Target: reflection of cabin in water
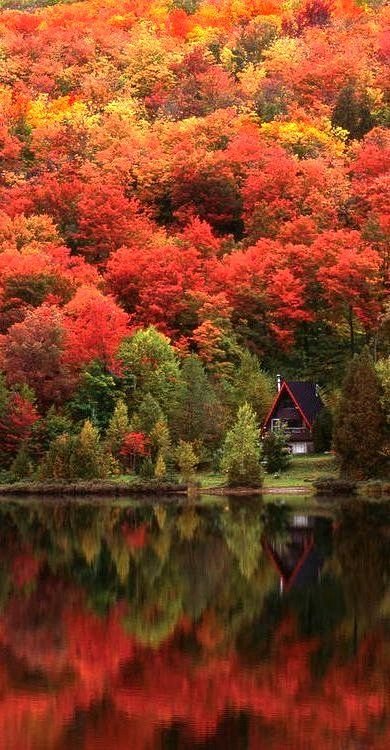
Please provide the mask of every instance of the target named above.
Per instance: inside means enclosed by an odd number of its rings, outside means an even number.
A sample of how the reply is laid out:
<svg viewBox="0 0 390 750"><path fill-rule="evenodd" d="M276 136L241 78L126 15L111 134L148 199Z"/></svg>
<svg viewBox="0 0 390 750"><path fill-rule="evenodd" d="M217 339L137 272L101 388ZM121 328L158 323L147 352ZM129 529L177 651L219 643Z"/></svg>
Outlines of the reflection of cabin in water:
<svg viewBox="0 0 390 750"><path fill-rule="evenodd" d="M288 443L292 453L310 453L314 450L312 433L313 425L317 416L323 407L323 403L319 395L317 385L311 382L297 381L284 381L278 375L278 392L265 421L263 427L264 432L275 430L283 425L286 429L288 438Z"/></svg>
<svg viewBox="0 0 390 750"><path fill-rule="evenodd" d="M293 515L287 529L286 537L280 540L264 539L263 543L268 556L280 575L280 587L281 593L290 591L294 587L306 586L316 582L319 578L323 562L323 558L316 548L314 540L314 529L315 519L305 515Z"/></svg>

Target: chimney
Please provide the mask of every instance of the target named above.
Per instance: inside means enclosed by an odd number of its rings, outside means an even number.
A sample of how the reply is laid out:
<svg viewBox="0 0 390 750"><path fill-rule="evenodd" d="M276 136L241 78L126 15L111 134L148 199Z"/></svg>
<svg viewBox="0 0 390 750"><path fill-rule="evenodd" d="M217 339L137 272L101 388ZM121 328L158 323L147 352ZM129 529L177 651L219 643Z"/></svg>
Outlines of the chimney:
<svg viewBox="0 0 390 750"><path fill-rule="evenodd" d="M282 378L280 374L277 374L276 378L277 382L277 391L280 392L281 388Z"/></svg>

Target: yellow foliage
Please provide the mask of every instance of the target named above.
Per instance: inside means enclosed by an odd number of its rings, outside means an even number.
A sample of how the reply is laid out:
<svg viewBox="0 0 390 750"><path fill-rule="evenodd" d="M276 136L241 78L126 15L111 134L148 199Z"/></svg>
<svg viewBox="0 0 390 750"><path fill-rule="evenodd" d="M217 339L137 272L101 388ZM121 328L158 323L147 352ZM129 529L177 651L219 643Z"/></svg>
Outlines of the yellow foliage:
<svg viewBox="0 0 390 750"><path fill-rule="evenodd" d="M79 100L71 101L70 96L63 96L53 100L49 100L48 96L43 94L29 103L26 115L26 120L27 124L34 128L40 126L64 121L70 119L75 119L88 114L87 105Z"/></svg>
<svg viewBox="0 0 390 750"><path fill-rule="evenodd" d="M266 71L264 67L255 65L250 62L239 75L240 82L243 93L248 97L253 98L257 93L261 83L266 77Z"/></svg>
<svg viewBox="0 0 390 750"><path fill-rule="evenodd" d="M261 126L261 132L264 136L269 137L278 141L284 146L300 156L314 156L323 151L330 153L334 156L341 156L345 148L345 139L347 134L340 128L333 129L329 121L325 123L325 129L321 130L317 127L309 123L290 121L284 122L274 121L269 123L263 123Z"/></svg>

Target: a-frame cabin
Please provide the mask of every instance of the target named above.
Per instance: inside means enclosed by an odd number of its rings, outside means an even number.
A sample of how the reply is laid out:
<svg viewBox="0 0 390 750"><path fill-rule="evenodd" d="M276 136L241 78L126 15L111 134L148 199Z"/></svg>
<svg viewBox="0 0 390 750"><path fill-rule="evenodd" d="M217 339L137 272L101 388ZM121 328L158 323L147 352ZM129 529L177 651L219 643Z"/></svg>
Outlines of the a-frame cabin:
<svg viewBox="0 0 390 750"><path fill-rule="evenodd" d="M278 392L263 425L263 432L274 430L283 425L286 429L291 452L301 454L313 452L313 442L312 431L315 420L324 405L319 395L317 384L303 381L288 381L278 379Z"/></svg>

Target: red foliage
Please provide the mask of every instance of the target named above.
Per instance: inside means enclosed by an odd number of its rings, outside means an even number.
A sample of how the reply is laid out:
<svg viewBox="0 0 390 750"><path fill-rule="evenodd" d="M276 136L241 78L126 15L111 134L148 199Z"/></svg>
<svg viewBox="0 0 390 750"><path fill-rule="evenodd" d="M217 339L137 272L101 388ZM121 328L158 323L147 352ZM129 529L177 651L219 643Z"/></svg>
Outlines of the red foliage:
<svg viewBox="0 0 390 750"><path fill-rule="evenodd" d="M4 412L0 419L0 449L2 454L10 460L17 452L20 446L30 438L33 425L38 420L39 416L35 407L31 402L18 393L15 393L10 396Z"/></svg>
<svg viewBox="0 0 390 750"><path fill-rule="evenodd" d="M120 453L124 458L129 458L135 456L148 456L150 452L150 440L144 433L138 432L129 432L124 437Z"/></svg>
<svg viewBox="0 0 390 750"><path fill-rule="evenodd" d="M119 345L125 336L129 334L129 317L116 303L112 297L104 295L94 287L88 286L81 286L72 299L64 308L65 351L64 356L65 361L78 367L94 359L98 359L110 366Z"/></svg>
<svg viewBox="0 0 390 750"><path fill-rule="evenodd" d="M15 383L26 383L33 389L37 397L39 404L45 407L54 402L62 401L73 387L73 380L69 371L63 364L64 340L65 334L62 315L57 307L46 304L29 311L22 322L13 324L4 338L2 365L10 384Z"/></svg>

